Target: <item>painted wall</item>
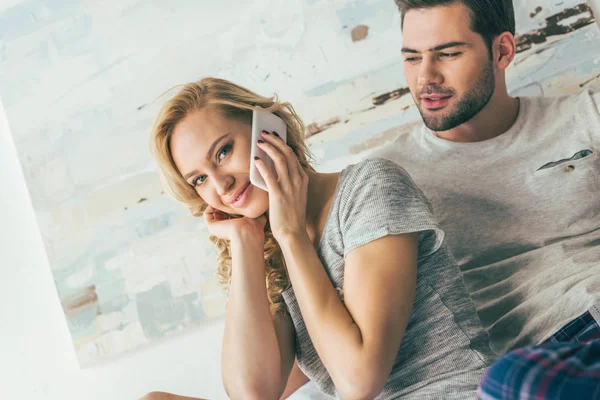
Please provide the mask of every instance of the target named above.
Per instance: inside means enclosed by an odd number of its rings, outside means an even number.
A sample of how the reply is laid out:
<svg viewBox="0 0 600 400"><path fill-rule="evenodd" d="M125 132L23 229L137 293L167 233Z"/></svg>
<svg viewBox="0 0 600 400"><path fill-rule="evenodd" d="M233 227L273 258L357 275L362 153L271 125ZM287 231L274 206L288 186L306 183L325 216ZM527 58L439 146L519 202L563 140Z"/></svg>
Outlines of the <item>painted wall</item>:
<svg viewBox="0 0 600 400"><path fill-rule="evenodd" d="M220 384L220 350L223 325L221 319L210 322L177 336L176 340L165 340L138 352L84 369L79 366L42 242L30 199L9 130L4 111L0 105L0 256L0 318L2 325L0 336L0 374L3 378L0 387L0 399L29 400L134 400L146 392L158 389L216 399L226 398Z"/></svg>
<svg viewBox="0 0 600 400"><path fill-rule="evenodd" d="M0 349L5 359L0 370L7 379L0 389L0 398L33 399L132 399L149 390L159 389L212 398L224 398L220 383L221 299L211 277L211 255L202 241L202 226L185 215L185 210L162 195L147 149L148 127L159 102L153 100L171 86L210 74L228 78L267 95L274 92L293 103L315 133L309 140L323 171L337 169L391 138L390 129L418 118L409 96L395 96L395 91L405 86L400 55L401 37L396 10L391 0L355 1L183 1L172 3L146 0L113 2L13 0L0 4L0 93L13 136L0 112L0 195L1 314L4 325ZM575 1L554 2L529 0L516 2L518 31L523 47L509 73L509 86L514 95L571 93L596 84L600 73L600 42L597 26L577 24L585 12L566 18L555 25L576 26L573 30L549 28L546 18L579 4ZM85 365L151 341L155 344L82 370L77 361ZM190 244L202 251L187 251Z"/></svg>

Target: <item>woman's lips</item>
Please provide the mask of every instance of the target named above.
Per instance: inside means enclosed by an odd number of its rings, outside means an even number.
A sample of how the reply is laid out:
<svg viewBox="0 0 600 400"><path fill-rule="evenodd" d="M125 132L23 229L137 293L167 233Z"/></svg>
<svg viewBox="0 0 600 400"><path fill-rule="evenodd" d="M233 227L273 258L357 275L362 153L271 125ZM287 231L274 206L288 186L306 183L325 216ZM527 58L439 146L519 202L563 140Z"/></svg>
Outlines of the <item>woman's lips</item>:
<svg viewBox="0 0 600 400"><path fill-rule="evenodd" d="M252 185L248 181L244 187L243 187L241 192L237 194L233 197L231 202L229 202L229 205L235 208L240 208L244 206L247 201L247 200L252 189Z"/></svg>

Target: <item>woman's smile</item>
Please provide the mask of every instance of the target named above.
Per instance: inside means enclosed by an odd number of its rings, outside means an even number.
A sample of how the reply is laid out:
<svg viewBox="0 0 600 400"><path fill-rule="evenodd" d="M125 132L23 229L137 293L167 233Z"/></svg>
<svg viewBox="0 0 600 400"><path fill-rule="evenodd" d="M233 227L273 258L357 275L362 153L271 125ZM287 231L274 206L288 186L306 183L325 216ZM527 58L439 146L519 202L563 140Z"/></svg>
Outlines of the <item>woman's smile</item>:
<svg viewBox="0 0 600 400"><path fill-rule="evenodd" d="M253 185L248 181L232 196L227 200L228 205L238 209L246 205L251 194L252 193Z"/></svg>

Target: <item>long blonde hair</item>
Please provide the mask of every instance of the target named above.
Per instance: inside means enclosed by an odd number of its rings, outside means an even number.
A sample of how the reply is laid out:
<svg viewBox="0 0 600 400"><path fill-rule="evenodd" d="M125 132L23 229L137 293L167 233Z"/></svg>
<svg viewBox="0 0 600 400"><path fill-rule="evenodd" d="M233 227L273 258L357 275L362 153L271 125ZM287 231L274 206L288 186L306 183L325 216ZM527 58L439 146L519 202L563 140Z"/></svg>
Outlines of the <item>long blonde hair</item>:
<svg viewBox="0 0 600 400"><path fill-rule="evenodd" d="M287 143L294 152L305 171L314 171L309 162L312 158L304 141L305 126L290 104L286 102L280 102L276 96L269 98L261 96L243 87L222 79L208 77L199 81L173 88L178 89L174 96L167 101L160 111L154 124L151 137L151 147L158 164L161 177L166 190L174 198L188 207L194 216L202 216L207 205L194 189L186 182L175 164L171 152L170 142L175 127L187 116L207 106L211 106L225 118L232 119L251 124L253 110L258 106L280 117L287 124ZM290 285L282 254L268 223L265 227L264 258L267 293L272 313L287 312L281 295ZM231 277L231 254L229 241L211 236L210 239L218 250L217 264L217 277L226 292L229 288Z"/></svg>

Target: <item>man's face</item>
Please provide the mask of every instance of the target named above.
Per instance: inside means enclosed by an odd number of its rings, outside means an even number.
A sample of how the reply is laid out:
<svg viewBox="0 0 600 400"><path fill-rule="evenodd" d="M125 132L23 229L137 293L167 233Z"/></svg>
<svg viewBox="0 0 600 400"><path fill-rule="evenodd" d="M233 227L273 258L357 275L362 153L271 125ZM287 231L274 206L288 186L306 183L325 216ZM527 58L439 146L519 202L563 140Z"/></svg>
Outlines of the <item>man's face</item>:
<svg viewBox="0 0 600 400"><path fill-rule="evenodd" d="M448 131L468 121L480 112L487 104L494 93L495 85L495 70L489 51L481 35L470 30L469 12L466 6L461 3L455 3L448 6L409 10L405 15L403 25L403 50L405 75L412 95L427 127L434 131Z"/></svg>

